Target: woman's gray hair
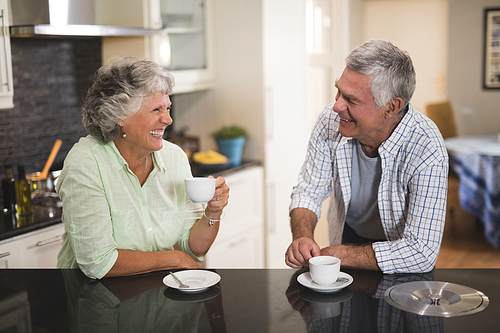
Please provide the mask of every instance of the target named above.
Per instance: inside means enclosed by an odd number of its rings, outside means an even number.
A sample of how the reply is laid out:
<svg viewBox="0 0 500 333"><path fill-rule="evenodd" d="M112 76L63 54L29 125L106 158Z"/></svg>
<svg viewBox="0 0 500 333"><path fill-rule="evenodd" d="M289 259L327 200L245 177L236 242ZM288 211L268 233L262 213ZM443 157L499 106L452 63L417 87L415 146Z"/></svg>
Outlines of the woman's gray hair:
<svg viewBox="0 0 500 333"><path fill-rule="evenodd" d="M119 128L118 121L123 121L137 112L140 108L144 98L154 94L170 94L174 85L174 77L163 67L151 61L137 59L129 57L112 59L108 64L102 66L96 73L94 81L83 102L82 112L84 125L89 134L98 139L101 143L106 143L115 139Z"/></svg>
<svg viewBox="0 0 500 333"><path fill-rule="evenodd" d="M408 53L401 50L389 42L381 40L372 40L353 50L346 59L346 64L347 68L358 73L372 77L371 91L376 104L379 108L385 105L395 97L399 97L403 99L403 106L400 112L405 110L414 92L416 83L416 76L412 61Z"/></svg>

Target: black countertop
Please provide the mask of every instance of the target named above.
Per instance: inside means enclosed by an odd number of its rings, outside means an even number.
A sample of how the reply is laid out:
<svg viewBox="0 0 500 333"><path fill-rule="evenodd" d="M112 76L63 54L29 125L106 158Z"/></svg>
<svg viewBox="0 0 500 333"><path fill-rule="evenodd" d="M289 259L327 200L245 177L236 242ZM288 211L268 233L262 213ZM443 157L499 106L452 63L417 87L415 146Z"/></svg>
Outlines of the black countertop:
<svg viewBox="0 0 500 333"><path fill-rule="evenodd" d="M0 241L4 240L47 227L56 224L61 223L61 208L57 208L56 205L47 206L37 205L33 205L33 223L14 230L6 230L5 223L0 223ZM233 167L228 166L216 167L203 167L198 164L194 164L191 166L193 176L204 177L211 175L215 177L223 176L246 169L247 168L261 165L260 161L244 160L239 166Z"/></svg>
<svg viewBox="0 0 500 333"><path fill-rule="evenodd" d="M296 280L297 276L305 271L286 269L214 269L221 277L220 282L202 293L188 294L166 287L162 281L169 272L163 271L130 277L110 278L92 281L77 270L0 269L0 331L69 332L277 332L500 332L500 269L438 269L426 274L402 274L386 275L376 272L345 270L355 281L337 294L318 294L300 285ZM383 296L386 289L403 282L432 280L460 284L480 291L489 297L489 305L483 311L473 314L448 318L420 315L399 310L388 303ZM330 307L336 308L333 312L326 311Z"/></svg>
<svg viewBox="0 0 500 333"><path fill-rule="evenodd" d="M10 230L6 230L5 222L0 224L0 241L22 235L27 233L45 228L56 224L61 223L61 208L45 206L40 206L36 205L32 207L33 215L33 223L16 229Z"/></svg>
<svg viewBox="0 0 500 333"><path fill-rule="evenodd" d="M194 162L191 166L193 176L198 177L206 177L210 175L215 177L228 175L245 169L250 167L262 165L260 161L248 160L243 160L241 165L233 167L223 166L219 167L215 166L203 166Z"/></svg>

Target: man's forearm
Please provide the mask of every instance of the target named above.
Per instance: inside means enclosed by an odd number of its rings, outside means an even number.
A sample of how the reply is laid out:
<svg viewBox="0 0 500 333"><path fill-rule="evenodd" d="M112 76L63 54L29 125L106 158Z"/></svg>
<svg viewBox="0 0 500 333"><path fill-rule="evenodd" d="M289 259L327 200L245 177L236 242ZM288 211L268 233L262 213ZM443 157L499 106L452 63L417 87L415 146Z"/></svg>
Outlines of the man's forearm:
<svg viewBox="0 0 500 333"><path fill-rule="evenodd" d="M317 223L317 217L315 213L308 209L304 208L295 208L290 212L291 222L291 229L293 240L297 239L301 237L305 237L314 238L314 230Z"/></svg>
<svg viewBox="0 0 500 333"><path fill-rule="evenodd" d="M341 260L341 266L345 268L350 268L359 269L380 271L376 258L375 253L371 245L334 245L321 249L321 255L329 255L337 257Z"/></svg>

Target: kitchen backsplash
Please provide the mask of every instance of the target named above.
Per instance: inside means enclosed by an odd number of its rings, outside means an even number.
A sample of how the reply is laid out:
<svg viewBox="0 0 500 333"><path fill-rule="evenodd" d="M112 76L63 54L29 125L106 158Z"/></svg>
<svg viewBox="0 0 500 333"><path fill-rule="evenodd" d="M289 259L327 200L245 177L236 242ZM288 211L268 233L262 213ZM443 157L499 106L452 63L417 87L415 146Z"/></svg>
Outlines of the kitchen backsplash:
<svg viewBox="0 0 500 333"><path fill-rule="evenodd" d="M54 167L60 167L68 151L86 132L81 121L81 102L93 79L94 74L102 63L101 38L43 39L35 39L11 38L14 85L14 108L0 110L0 160L1 174L3 178L3 164L25 164L27 173L36 172L42 170L56 140L61 139L63 143L54 162ZM17 177L17 167L15 173Z"/></svg>

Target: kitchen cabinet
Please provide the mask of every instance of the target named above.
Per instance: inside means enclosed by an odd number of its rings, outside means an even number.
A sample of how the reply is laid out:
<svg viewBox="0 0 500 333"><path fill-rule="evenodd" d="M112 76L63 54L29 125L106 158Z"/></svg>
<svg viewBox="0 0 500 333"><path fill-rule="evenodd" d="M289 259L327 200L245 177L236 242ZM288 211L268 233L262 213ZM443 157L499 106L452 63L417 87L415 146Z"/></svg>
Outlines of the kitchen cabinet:
<svg viewBox="0 0 500 333"><path fill-rule="evenodd" d="M255 166L224 176L230 190L229 203L225 208L218 235L207 255L204 264L205 268L265 268L264 251L265 246L264 229L263 174L263 167Z"/></svg>
<svg viewBox="0 0 500 333"><path fill-rule="evenodd" d="M56 268L57 264L57 256L62 246L62 239L61 237L64 232L64 226L62 222L54 225L9 239L4 241L0 244L0 268Z"/></svg>
<svg viewBox="0 0 500 333"><path fill-rule="evenodd" d="M180 94L174 97L174 126L181 128L187 127L200 138L201 150L218 149L210 134L224 125L236 124L244 127L248 132L243 154L244 159L262 161L264 169L265 245L266 268L285 268L284 254L292 239L290 230L288 209L293 186L297 184L298 174L305 157L309 135L308 86L308 57L305 39L306 33L306 0L232 0L228 1L214 1L215 22L214 26L215 46L215 71L216 83L211 90L186 94Z"/></svg>
<svg viewBox="0 0 500 333"><path fill-rule="evenodd" d="M0 243L0 269L5 268L13 268L17 267L22 261L20 244L18 242L14 242L11 238Z"/></svg>
<svg viewBox="0 0 500 333"><path fill-rule="evenodd" d="M246 231L231 239L219 239L210 250L207 255L205 265L206 268L265 268L264 261L264 228L263 227L257 227L253 230Z"/></svg>
<svg viewBox="0 0 500 333"><path fill-rule="evenodd" d="M13 82L12 67L11 52L9 30L8 0L0 0L0 17L1 21L0 44L0 109L13 108Z"/></svg>
<svg viewBox="0 0 500 333"><path fill-rule="evenodd" d="M139 20L139 25L146 28L164 29L163 33L151 36L124 38L103 38L103 62L117 55L124 56L131 56L141 59L150 59L165 66L175 76L175 86L172 94L177 94L205 90L211 88L214 83L214 47L213 24L214 19L213 6L213 0L126 0L126 6L120 5L113 13L114 25L124 24L119 21L121 17L128 20L131 11L125 8L134 8L134 20Z"/></svg>
<svg viewBox="0 0 500 333"><path fill-rule="evenodd" d="M149 37L151 59L165 66L173 74L176 83L172 93L174 94L210 89L214 84L213 55L214 40L213 35L213 0L154 0L153 3L159 3L160 26L165 31L161 35Z"/></svg>
<svg viewBox="0 0 500 333"><path fill-rule="evenodd" d="M199 102L190 104L203 106L203 112L187 121L181 123L202 136L199 142L211 142L210 132L219 128L223 124L236 124L245 127L249 133L244 150L244 158L262 160L264 167L264 180L266 268L285 268L284 254L292 239L290 230L288 209L290 202L290 195L305 157L309 137L307 92L308 80L307 72L308 60L305 38L306 34L305 14L306 0L262 0L256 1L232 0L215 2L215 11L217 18L215 25L216 49L216 85L204 95L198 94ZM176 104L182 112L178 119L192 112L183 106L190 106L177 97Z"/></svg>
<svg viewBox="0 0 500 333"><path fill-rule="evenodd" d="M22 264L22 268L56 268L57 264L57 256L62 246L62 235L64 232L64 225L60 222L59 224L51 226L35 232L33 232L17 240L21 244Z"/></svg>

